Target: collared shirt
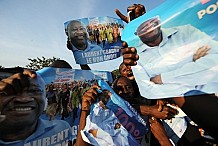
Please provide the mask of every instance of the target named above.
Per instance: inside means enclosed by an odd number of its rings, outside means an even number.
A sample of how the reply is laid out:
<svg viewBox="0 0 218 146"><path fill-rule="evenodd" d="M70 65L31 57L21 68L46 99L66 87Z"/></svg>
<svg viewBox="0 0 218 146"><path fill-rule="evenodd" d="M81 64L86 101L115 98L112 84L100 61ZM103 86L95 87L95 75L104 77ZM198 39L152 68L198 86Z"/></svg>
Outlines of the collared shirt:
<svg viewBox="0 0 218 146"><path fill-rule="evenodd" d="M29 136L29 137L24 140L21 140L9 142L5 142L1 140L0 141L0 145L9 146L41 146L48 145L52 146L59 145L68 145L68 141L71 141L72 137L72 132L71 128L67 122L59 120L48 121L48 120L39 119L38 121L38 125L35 132Z"/></svg>
<svg viewBox="0 0 218 146"><path fill-rule="evenodd" d="M218 61L218 43L210 37L204 33L190 25L183 25L185 26L173 27L175 28L162 29L162 33L163 39L159 46L150 47L140 41L136 47L139 55L139 60L137 65L132 68L134 75L139 87L141 95L147 98L153 99L180 96L187 92L191 90L200 90L204 92L211 93L214 88L213 84L217 83ZM211 48L206 56L202 57L194 62L193 60L193 56L197 48L201 47L207 45ZM161 77L163 84L159 85L154 83L150 81L150 78L154 77L157 75L161 75Z"/></svg>
<svg viewBox="0 0 218 146"><path fill-rule="evenodd" d="M93 62L93 58L95 58L103 56L102 49L100 46L93 44L92 44L88 42L87 48L84 50L80 50L76 48L76 47L72 45L73 49L72 51L76 62L78 64L88 64L97 62L99 60L94 60Z"/></svg>

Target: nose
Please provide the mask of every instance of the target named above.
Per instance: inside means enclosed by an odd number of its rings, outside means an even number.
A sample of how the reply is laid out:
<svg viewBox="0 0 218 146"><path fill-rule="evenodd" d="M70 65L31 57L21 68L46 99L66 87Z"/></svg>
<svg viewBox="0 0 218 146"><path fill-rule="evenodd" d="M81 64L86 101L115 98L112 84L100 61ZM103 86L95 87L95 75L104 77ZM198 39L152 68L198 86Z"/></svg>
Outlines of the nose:
<svg viewBox="0 0 218 146"><path fill-rule="evenodd" d="M127 88L125 87L123 87L123 93L128 93L129 92Z"/></svg>
<svg viewBox="0 0 218 146"><path fill-rule="evenodd" d="M19 94L21 95L16 95L16 97L14 99L15 102L24 102L22 103L28 102L35 101L33 100L35 99L27 94Z"/></svg>

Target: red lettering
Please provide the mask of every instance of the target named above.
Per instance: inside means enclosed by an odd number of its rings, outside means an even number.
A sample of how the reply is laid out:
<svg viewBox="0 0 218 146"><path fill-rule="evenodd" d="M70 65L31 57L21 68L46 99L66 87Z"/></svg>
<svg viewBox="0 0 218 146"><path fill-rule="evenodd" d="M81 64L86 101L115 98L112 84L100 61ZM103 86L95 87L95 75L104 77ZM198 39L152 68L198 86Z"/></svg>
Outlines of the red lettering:
<svg viewBox="0 0 218 146"><path fill-rule="evenodd" d="M135 125L131 122L129 122L126 126L126 128L131 135L132 131L133 133L135 129ZM129 131L129 129L130 129L130 130Z"/></svg>
<svg viewBox="0 0 218 146"><path fill-rule="evenodd" d="M201 0L201 3L204 4L205 4L211 0Z"/></svg>

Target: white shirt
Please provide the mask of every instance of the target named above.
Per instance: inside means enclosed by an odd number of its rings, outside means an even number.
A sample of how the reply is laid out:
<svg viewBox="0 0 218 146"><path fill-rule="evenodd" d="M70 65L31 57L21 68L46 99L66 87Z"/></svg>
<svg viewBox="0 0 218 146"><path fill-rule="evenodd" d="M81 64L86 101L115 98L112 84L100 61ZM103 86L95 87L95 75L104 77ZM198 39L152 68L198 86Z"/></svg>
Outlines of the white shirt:
<svg viewBox="0 0 218 146"><path fill-rule="evenodd" d="M163 39L159 46L150 47L140 41L136 47L139 55L139 60L136 66L132 67L135 78L139 86L140 91L141 95L147 98L154 99L159 98L174 97L183 95L187 92L191 90L200 90L204 92L210 93L214 93L218 88L214 89L214 84L216 84L218 80L217 76L218 70L218 43L209 36L197 29L190 25L183 25L185 26L173 27L175 28L162 29ZM193 61L193 56L197 48L204 46L207 45L211 48L206 56L202 57L194 62ZM161 75L161 77L163 84L155 84L149 80L157 75Z"/></svg>

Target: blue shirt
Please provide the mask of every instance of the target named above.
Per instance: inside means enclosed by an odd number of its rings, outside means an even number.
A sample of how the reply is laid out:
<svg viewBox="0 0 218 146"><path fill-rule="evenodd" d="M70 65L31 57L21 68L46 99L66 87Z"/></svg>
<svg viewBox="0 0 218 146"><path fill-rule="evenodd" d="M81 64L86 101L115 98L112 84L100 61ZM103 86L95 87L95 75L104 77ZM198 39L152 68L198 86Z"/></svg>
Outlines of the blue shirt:
<svg viewBox="0 0 218 146"><path fill-rule="evenodd" d="M21 140L10 142L5 142L1 140L0 141L0 145L13 146L44 146L48 145L52 146L59 145L57 144L64 146L68 144L68 141L71 141L72 133L72 132L71 128L67 122L58 120L49 121L47 120L39 119L38 121L38 125L35 132L27 138L25 140Z"/></svg>
<svg viewBox="0 0 218 146"><path fill-rule="evenodd" d="M218 60L218 43L211 38L211 37L190 25L183 25L185 26L173 27L175 28L162 29L163 39L159 46L150 47L144 44L140 39L136 47L139 55L139 60L136 66L132 67L134 75L139 87L141 95L147 98L151 99L181 96L185 93L191 90L200 90L209 93L213 93L218 90L214 88L214 84L217 84ZM194 62L193 60L193 56L197 48L201 47L207 45L211 48L206 56L202 57ZM155 84L149 80L157 75L161 75L161 77L163 84Z"/></svg>
<svg viewBox="0 0 218 146"><path fill-rule="evenodd" d="M94 62L92 58L94 57L96 58L102 56L102 50L101 52L102 48L100 46L93 44L92 44L88 42L87 48L84 50L80 50L76 48L76 47L72 45L73 49L72 51L76 62L78 64L89 64L93 62Z"/></svg>

